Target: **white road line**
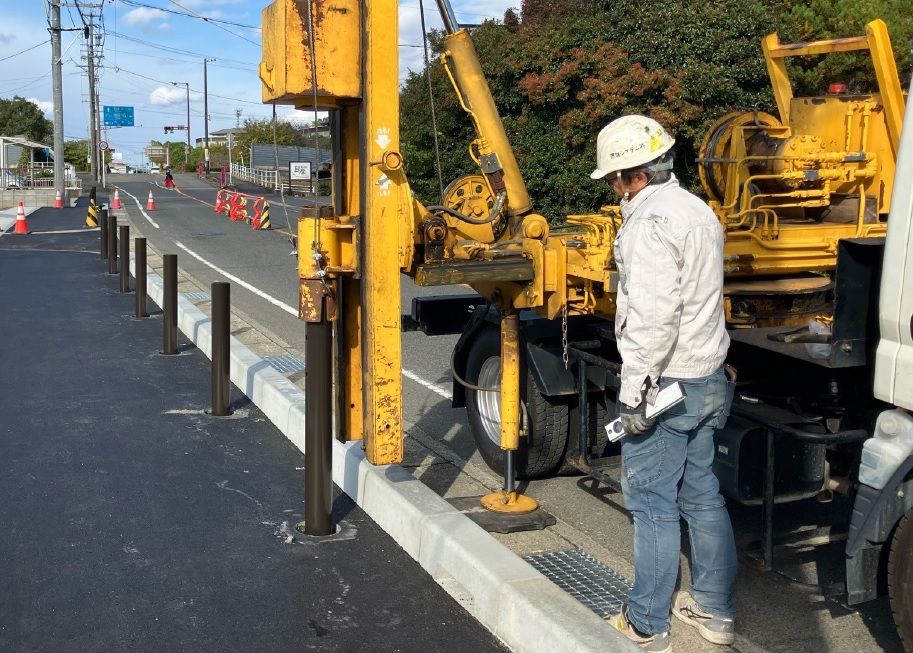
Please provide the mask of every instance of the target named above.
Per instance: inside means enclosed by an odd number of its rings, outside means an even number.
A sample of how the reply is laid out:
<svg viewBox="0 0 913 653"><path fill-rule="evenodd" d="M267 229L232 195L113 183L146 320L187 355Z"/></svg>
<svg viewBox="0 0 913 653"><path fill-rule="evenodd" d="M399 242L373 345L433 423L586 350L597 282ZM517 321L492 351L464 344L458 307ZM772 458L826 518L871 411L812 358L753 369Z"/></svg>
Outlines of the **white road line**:
<svg viewBox="0 0 913 653"><path fill-rule="evenodd" d="M450 392L431 382L427 381L409 370L403 369L402 371L402 375L407 378L430 390L436 394L446 399L451 400L452 396Z"/></svg>
<svg viewBox="0 0 913 653"><path fill-rule="evenodd" d="M288 313L297 317L299 313L297 309L279 300L210 262L178 241L175 241L175 245L197 260L226 278L238 284L258 296ZM448 400L452 399L451 393L437 385L424 379L414 372L403 369L402 375L440 396Z"/></svg>
<svg viewBox="0 0 913 653"><path fill-rule="evenodd" d="M95 231L100 231L100 228L96 227L97 228L87 228L68 230L44 231L33 231L30 233L34 235L55 234L87 233Z"/></svg>
<svg viewBox="0 0 913 653"><path fill-rule="evenodd" d="M160 227L143 209L141 204L137 197L133 195L124 189L118 189L120 190L124 190L124 193L133 199L136 203L138 208L142 214L149 222L155 229L160 229Z"/></svg>
<svg viewBox="0 0 913 653"><path fill-rule="evenodd" d="M299 313L297 309L279 300L239 278L231 274L208 261L187 247L179 241L175 241L175 245L189 254L200 262L214 270L228 279L237 283L246 289L285 311L297 317Z"/></svg>

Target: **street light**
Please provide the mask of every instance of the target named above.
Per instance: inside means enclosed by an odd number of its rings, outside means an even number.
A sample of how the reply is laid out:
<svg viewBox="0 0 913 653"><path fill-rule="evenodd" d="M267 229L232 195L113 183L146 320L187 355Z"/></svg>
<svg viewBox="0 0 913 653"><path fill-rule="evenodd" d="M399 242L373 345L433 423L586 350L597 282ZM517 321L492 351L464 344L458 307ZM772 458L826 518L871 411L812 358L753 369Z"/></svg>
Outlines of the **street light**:
<svg viewBox="0 0 913 653"><path fill-rule="evenodd" d="M190 122L190 101L189 82L170 82L172 85L177 86L183 84L186 88L186 97L187 119L186 127L187 139L185 150L185 170L189 165L189 154L191 147Z"/></svg>

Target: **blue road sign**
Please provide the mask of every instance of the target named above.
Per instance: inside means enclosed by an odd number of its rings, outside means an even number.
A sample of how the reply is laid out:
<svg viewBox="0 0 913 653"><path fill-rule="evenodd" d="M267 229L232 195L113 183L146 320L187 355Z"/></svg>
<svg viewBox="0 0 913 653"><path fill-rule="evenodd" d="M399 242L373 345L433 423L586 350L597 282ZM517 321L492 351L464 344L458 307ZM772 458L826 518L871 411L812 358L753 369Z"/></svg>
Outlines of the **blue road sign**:
<svg viewBox="0 0 913 653"><path fill-rule="evenodd" d="M134 126L134 107L130 106L103 106L103 126L117 126L121 127L128 126Z"/></svg>

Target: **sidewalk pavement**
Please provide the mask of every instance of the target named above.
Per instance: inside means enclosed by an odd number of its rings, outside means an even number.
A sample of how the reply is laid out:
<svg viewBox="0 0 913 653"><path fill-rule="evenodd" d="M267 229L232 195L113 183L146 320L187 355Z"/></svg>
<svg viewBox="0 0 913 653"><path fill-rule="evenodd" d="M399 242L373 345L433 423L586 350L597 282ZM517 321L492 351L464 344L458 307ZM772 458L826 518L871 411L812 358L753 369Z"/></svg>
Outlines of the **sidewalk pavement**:
<svg viewBox="0 0 913 653"><path fill-rule="evenodd" d="M0 380L0 558L0 650L275 651L493 651L506 650L346 496L338 495L333 508L342 530L330 538L315 540L294 531L303 514L303 455L234 387L234 417L218 419L206 415L210 394L208 360L198 349L183 341L179 357L161 357L162 325L158 315L142 320L132 319L134 295L117 293L117 276L107 276L97 250L97 231L35 235L0 239L0 325L4 331ZM65 231L81 227L85 209L41 209L31 217L33 231Z"/></svg>

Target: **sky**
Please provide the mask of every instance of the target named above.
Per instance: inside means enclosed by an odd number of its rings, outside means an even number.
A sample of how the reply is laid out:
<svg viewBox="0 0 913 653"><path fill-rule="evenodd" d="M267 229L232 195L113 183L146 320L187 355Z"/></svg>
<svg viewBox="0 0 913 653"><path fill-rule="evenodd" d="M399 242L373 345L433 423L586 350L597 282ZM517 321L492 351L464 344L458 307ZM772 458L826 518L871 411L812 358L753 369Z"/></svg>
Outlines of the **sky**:
<svg viewBox="0 0 913 653"><path fill-rule="evenodd" d="M111 128L103 136L129 165L144 165L143 149L153 140L186 141L186 132L164 135L164 125L185 125L187 100L185 82L190 84L191 141L204 136L203 60L207 58L209 132L236 126L238 109L241 113L240 119L272 117L272 106L262 104L258 69L261 58L260 11L269 3L264 0L103 0L103 57L98 82L101 106L134 106L135 127ZM47 0L0 0L0 98L9 99L17 95L32 101L52 120L53 106ZM87 138L89 116L85 42L82 31L62 32L64 134L66 140ZM424 2L427 29L442 27L435 0L404 0L400 1L400 68L402 80L408 70L422 69L422 39L419 3ZM519 0L451 0L459 23L479 23L488 18L501 20L506 9L519 5ZM64 30L83 25L73 0L64 0L60 19ZM313 112L296 112L291 106L277 106L278 118L306 123L313 120ZM85 13L89 4L99 5L102 0L78 0ZM225 23L208 22L199 17L229 21Z"/></svg>

